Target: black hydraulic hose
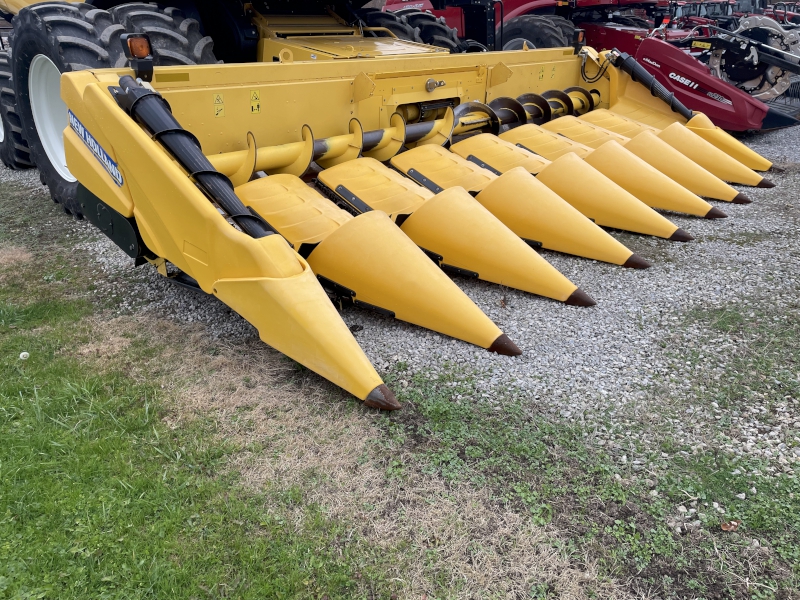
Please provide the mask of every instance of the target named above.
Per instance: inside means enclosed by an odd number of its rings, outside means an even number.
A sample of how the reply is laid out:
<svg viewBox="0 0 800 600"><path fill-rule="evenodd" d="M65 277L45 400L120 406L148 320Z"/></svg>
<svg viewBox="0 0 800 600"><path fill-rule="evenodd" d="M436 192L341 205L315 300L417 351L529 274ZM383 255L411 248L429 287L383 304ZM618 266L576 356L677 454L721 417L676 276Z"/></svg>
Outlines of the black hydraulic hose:
<svg viewBox="0 0 800 600"><path fill-rule="evenodd" d="M193 134L182 128L171 112L169 105L158 92L142 87L130 76L122 76L120 80L120 88L110 88L117 102L134 120L145 128L179 163L207 196L213 200L244 232L255 238L261 238L276 233L259 217L251 213L237 196L234 191L233 185L225 175L217 171L203 153L200 144Z"/></svg>
<svg viewBox="0 0 800 600"><path fill-rule="evenodd" d="M684 105L664 86L650 73L631 56L627 53L621 52L615 48L608 52L607 56L613 65L631 76L632 80L640 83L649 89L650 93L667 103L673 111L678 113L688 120L692 118L693 114L691 110Z"/></svg>

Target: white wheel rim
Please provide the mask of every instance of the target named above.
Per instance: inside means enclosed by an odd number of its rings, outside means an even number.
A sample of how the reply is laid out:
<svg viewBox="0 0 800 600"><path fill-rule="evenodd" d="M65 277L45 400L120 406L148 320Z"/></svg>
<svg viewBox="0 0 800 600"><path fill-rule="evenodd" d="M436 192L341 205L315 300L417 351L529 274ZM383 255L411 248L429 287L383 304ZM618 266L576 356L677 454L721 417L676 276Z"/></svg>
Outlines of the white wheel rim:
<svg viewBox="0 0 800 600"><path fill-rule="evenodd" d="M63 136L63 131L68 126L67 108L60 96L60 79L61 73L51 60L44 55L39 54L34 57L31 63L29 75L29 89L30 101L34 122L42 145L51 164L61 177L69 182L73 182L77 179L71 174L66 164Z"/></svg>
<svg viewBox="0 0 800 600"><path fill-rule="evenodd" d="M2 117L0 117L0 143L4 142L5 136L4 125Z"/></svg>

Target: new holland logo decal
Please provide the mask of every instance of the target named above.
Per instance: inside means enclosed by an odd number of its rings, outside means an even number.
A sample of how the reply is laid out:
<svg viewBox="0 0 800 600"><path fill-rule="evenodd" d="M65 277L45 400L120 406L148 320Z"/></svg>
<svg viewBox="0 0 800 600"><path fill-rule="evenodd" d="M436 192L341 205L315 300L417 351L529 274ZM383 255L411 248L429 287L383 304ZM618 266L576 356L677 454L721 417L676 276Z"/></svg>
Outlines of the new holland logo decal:
<svg viewBox="0 0 800 600"><path fill-rule="evenodd" d="M78 119L70 110L68 114L70 125L73 130L81 139L84 143L92 152L97 159L102 165L117 185L121 187L123 184L123 178L117 164L108 154Z"/></svg>

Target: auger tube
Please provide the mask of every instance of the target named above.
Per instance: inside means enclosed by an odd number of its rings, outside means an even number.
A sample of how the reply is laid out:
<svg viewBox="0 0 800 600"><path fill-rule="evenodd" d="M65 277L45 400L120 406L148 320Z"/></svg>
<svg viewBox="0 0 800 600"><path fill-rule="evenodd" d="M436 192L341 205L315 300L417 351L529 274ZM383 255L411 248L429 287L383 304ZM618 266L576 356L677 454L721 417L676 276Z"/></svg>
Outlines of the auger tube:
<svg viewBox="0 0 800 600"><path fill-rule="evenodd" d="M140 86L131 76L122 76L120 80L120 88L110 88L117 102L133 119L144 127L178 162L200 186L227 214L246 233L254 238L260 238L275 234L262 219L250 213L233 191L233 186L228 177L217 171L202 152L200 145L194 135L182 128L172 114L168 104L159 93Z"/></svg>

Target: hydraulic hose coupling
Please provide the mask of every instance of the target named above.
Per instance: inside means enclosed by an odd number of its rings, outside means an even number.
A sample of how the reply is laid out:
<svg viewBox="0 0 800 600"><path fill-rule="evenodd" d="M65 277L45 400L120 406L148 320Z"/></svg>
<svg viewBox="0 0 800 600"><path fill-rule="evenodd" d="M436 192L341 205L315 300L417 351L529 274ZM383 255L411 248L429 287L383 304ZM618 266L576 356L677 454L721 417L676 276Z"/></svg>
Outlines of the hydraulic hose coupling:
<svg viewBox="0 0 800 600"><path fill-rule="evenodd" d="M632 80L638 82L647 87L652 95L659 98L669 105L672 110L678 113L687 120L691 119L693 115L692 111L684 105L662 84L658 81L654 75L649 72L631 56L614 48L606 54L612 65L631 76Z"/></svg>
<svg viewBox="0 0 800 600"><path fill-rule="evenodd" d="M202 152L200 143L194 135L182 127L172 114L168 102L157 92L149 87L144 87L131 76L127 75L120 78L120 86L109 88L118 105L148 132L181 166L209 199L216 203L231 220L244 232L254 238L261 238L276 233L263 219L246 208L234 191L234 187L228 177L216 170Z"/></svg>

